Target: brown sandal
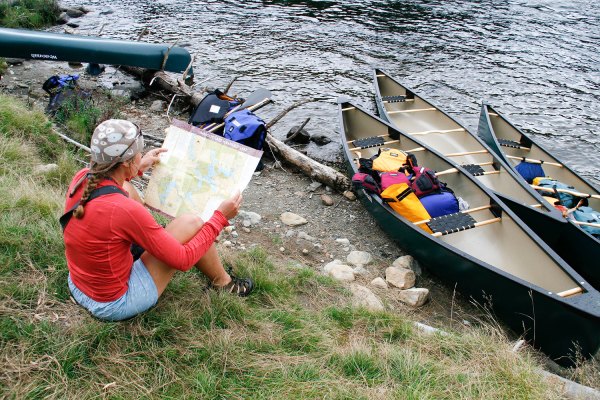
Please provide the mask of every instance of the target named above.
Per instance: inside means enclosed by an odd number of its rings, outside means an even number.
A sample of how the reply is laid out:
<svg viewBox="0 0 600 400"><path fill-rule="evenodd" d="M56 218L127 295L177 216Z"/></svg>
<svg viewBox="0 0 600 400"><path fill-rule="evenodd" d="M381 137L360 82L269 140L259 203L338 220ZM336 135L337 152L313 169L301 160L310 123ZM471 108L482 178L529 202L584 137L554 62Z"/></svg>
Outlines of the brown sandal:
<svg viewBox="0 0 600 400"><path fill-rule="evenodd" d="M231 273L231 269L228 270L229 274L231 278L231 282L224 286L219 286L211 285L212 288L230 293L235 294L241 297L245 297L249 295L253 291L254 285L253 281L249 278L239 278L235 276Z"/></svg>

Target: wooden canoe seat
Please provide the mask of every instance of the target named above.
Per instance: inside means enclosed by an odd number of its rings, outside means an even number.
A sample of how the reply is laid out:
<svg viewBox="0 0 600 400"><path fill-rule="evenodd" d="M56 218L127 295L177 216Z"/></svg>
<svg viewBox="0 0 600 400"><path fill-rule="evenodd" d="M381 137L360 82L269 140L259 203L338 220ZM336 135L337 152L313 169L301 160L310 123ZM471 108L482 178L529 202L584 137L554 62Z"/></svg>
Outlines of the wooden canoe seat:
<svg viewBox="0 0 600 400"><path fill-rule="evenodd" d="M427 224L434 234L439 233L443 235L461 231L475 227L476 220L469 214L461 213L459 212L434 218L431 219Z"/></svg>
<svg viewBox="0 0 600 400"><path fill-rule="evenodd" d="M408 99L406 98L408 97L401 95L397 96L382 96L381 99L384 103L391 103L404 102Z"/></svg>
<svg viewBox="0 0 600 400"><path fill-rule="evenodd" d="M465 164L460 166L472 175L475 176L483 175L485 171L484 170L480 165L476 164Z"/></svg>
<svg viewBox="0 0 600 400"><path fill-rule="evenodd" d="M432 230L433 236L437 237L462 231L473 228L490 224L501 221L501 217L494 218L480 222L476 222L472 216L465 213L459 212L434 218L427 222L427 226Z"/></svg>
<svg viewBox="0 0 600 400"><path fill-rule="evenodd" d="M379 136L375 136L373 137L369 137L361 139L355 140L351 144L357 148L358 148L362 149L381 146L386 143L385 142L384 137Z"/></svg>
<svg viewBox="0 0 600 400"><path fill-rule="evenodd" d="M512 140L504 139L497 139L499 144L502 146L507 147L515 148L519 148L521 147L520 143Z"/></svg>

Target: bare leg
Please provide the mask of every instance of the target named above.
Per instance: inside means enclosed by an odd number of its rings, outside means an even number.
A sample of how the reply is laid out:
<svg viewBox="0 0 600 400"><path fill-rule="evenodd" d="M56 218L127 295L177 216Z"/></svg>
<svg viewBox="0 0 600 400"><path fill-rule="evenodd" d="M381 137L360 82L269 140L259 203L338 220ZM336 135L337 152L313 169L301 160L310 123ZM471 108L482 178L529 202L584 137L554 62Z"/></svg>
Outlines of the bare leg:
<svg viewBox="0 0 600 400"><path fill-rule="evenodd" d="M196 265L216 286L223 286L227 284L232 280L224 269L217 252L214 243ZM141 257L144 264L155 282L159 296L161 295L177 270L172 268L168 265L154 257L149 252L144 252ZM203 223L199 218L191 215L184 215L175 219L164 228L169 232L181 243L185 243L191 239L197 232L202 227Z"/></svg>

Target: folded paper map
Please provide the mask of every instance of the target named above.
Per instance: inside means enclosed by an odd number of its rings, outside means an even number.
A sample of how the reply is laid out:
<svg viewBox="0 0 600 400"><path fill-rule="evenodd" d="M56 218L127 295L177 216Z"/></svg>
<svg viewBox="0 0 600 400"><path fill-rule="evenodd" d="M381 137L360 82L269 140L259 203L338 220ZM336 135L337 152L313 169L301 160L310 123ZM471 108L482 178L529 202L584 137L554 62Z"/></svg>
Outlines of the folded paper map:
<svg viewBox="0 0 600 400"><path fill-rule="evenodd" d="M172 217L176 217L184 213L193 213L198 215L205 221L209 219L222 201L229 198L238 190L242 192L248 185L262 155L262 151L253 149L177 120L173 120L172 124L168 129L163 145L168 151L161 154L161 161L154 168L145 193L146 206Z"/></svg>

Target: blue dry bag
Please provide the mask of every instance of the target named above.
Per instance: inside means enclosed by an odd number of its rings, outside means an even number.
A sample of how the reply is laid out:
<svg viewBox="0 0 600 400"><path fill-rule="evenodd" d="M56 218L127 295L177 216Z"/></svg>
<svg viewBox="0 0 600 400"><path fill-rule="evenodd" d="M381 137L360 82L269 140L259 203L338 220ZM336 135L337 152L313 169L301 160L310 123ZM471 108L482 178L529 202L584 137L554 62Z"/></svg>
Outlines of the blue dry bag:
<svg viewBox="0 0 600 400"><path fill-rule="evenodd" d="M225 121L223 136L228 139L245 145L260 150L262 150L266 134L266 129L265 122L250 111L248 110L242 110L233 113L226 118Z"/></svg>
<svg viewBox="0 0 600 400"><path fill-rule="evenodd" d="M533 163L523 161L518 164L515 168L518 173L530 184L531 184L536 177L545 177L545 174L541 164Z"/></svg>

